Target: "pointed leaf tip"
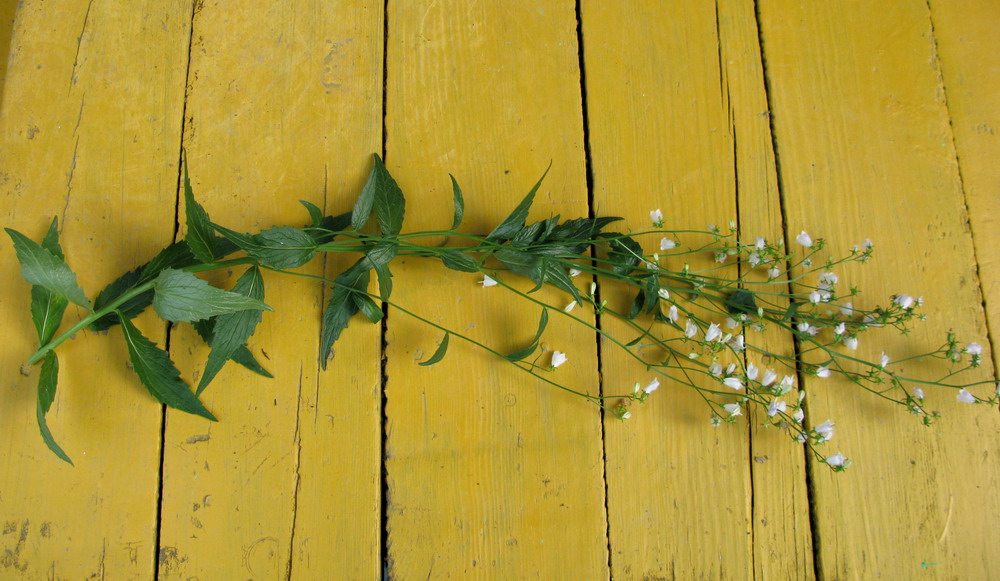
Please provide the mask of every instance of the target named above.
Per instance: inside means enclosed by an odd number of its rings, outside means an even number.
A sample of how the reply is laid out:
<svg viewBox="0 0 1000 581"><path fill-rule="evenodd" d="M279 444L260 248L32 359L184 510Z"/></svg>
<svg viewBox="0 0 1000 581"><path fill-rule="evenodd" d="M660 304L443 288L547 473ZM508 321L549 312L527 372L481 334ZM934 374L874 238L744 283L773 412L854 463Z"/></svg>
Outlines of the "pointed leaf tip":
<svg viewBox="0 0 1000 581"><path fill-rule="evenodd" d="M449 345L450 333L446 332L441 342L438 346L433 355L428 359L418 364L422 366L430 366L442 360L445 355Z"/></svg>
<svg viewBox="0 0 1000 581"><path fill-rule="evenodd" d="M180 378L180 374L170 359L168 354L145 337L125 315L119 312L120 322L134 371L147 389L158 401L173 408L216 421L215 416L208 411L197 397Z"/></svg>
<svg viewBox="0 0 1000 581"><path fill-rule="evenodd" d="M256 310L274 310L260 300L238 294L211 286L205 281L186 271L170 269L164 269L156 279L153 306L159 316L164 319L176 322L192 322L218 315L251 309Z"/></svg>
<svg viewBox="0 0 1000 581"><path fill-rule="evenodd" d="M76 276L60 256L13 229L5 228L5 230L12 239L20 265L23 278L31 284L41 286L58 295L64 297L68 300L83 307L89 311L93 311L91 304L77 282Z"/></svg>

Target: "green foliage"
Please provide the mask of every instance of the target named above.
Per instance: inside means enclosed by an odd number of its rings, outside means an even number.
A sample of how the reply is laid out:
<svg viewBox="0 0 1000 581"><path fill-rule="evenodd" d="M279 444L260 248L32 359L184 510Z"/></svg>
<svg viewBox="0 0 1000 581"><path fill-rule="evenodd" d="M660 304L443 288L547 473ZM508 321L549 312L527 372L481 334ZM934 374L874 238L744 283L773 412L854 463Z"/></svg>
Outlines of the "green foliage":
<svg viewBox="0 0 1000 581"><path fill-rule="evenodd" d="M93 310L82 289L78 286L75 274L70 269L61 256L42 246L20 233L7 227L6 231L13 241L16 253L21 266L22 277L31 284L41 286L56 295L81 306L90 311Z"/></svg>
<svg viewBox="0 0 1000 581"><path fill-rule="evenodd" d="M551 167L551 163L542 176L521 202L508 217L503 220L486 238L487 241L491 241L500 242L509 240L524 228L534 197L541 184Z"/></svg>
<svg viewBox="0 0 1000 581"><path fill-rule="evenodd" d="M453 188L453 208L454 206L453 222L451 228L453 230L457 230L462 222L464 214L464 198L460 187L455 178L449 173ZM447 335L444 343L447 345Z"/></svg>
<svg viewBox="0 0 1000 581"><path fill-rule="evenodd" d="M201 205L195 200L188 173L188 165L185 158L183 184L184 188L187 230L185 240L193 254L198 260L207 263L212 261L215 255L215 237L211 222L207 213Z"/></svg>
<svg viewBox="0 0 1000 581"><path fill-rule="evenodd" d="M272 374L263 368L246 346L243 346L236 349L230 358L231 360L253 372L264 377L273 378ZM214 328L217 317L194 322L193 327L206 344L211 345L214 333Z"/></svg>
<svg viewBox="0 0 1000 581"><path fill-rule="evenodd" d="M61 459L72 465L72 460L55 441L46 421L46 416L54 400L56 390L59 366L56 354L50 351L43 359L39 375L36 413L41 435L46 446Z"/></svg>
<svg viewBox="0 0 1000 581"><path fill-rule="evenodd" d="M167 406L215 421L216 419L203 405L180 378L180 374L165 351L160 349L140 332L124 314L119 314L120 322L133 368L141 382L156 399Z"/></svg>
<svg viewBox="0 0 1000 581"><path fill-rule="evenodd" d="M274 310L258 299L210 286L207 282L184 270L163 269L154 283L155 294L153 305L158 315L163 319L176 322L192 322L211 317L250 309L257 310Z"/></svg>
<svg viewBox="0 0 1000 581"><path fill-rule="evenodd" d="M632 238L619 233L608 233L601 236L607 239L609 244L608 257L612 263L614 273L623 276L627 276L632 273L640 262L643 255L642 247Z"/></svg>
<svg viewBox="0 0 1000 581"><path fill-rule="evenodd" d="M199 394L205 389L227 361L231 359L239 350L244 349L247 341L255 330L262 317L262 312L257 309L245 309L216 316L209 345L211 349L205 368L196 391ZM237 281L232 290L233 293L262 302L264 297L263 282L259 268L251 266Z"/></svg>
<svg viewBox="0 0 1000 581"><path fill-rule="evenodd" d="M322 368L326 369L328 360L332 352L332 346L342 332L348 325L350 319L359 309L357 303L352 299L353 295L359 292L366 294L370 279L370 271L366 256L342 273L335 280L330 299L323 315L320 352L320 361Z"/></svg>
<svg viewBox="0 0 1000 581"><path fill-rule="evenodd" d="M39 285L31 285L31 309L32 319L39 338L39 345L44 345L51 340L59 326L68 303L67 298ZM58 224L57 219L53 218L48 231L42 242L41 246L60 259L64 258L58 239Z"/></svg>
<svg viewBox="0 0 1000 581"><path fill-rule="evenodd" d="M480 268L478 263L468 255L458 251L443 249L438 252L437 256L446 267L450 269L462 272L478 272Z"/></svg>
<svg viewBox="0 0 1000 581"><path fill-rule="evenodd" d="M418 364L422 366L430 366L442 360L447 351L449 343L450 333L446 333L432 356L428 359Z"/></svg>
<svg viewBox="0 0 1000 581"><path fill-rule="evenodd" d="M733 292L725 301L727 309L730 314L755 314L758 308L752 292L744 289L740 289Z"/></svg>
<svg viewBox="0 0 1000 581"><path fill-rule="evenodd" d="M534 353L538 347L540 339L548 323L549 318L547 310L543 309L541 313L537 331L529 344L523 348L503 356L503 358L509 361L514 362L520 361Z"/></svg>
<svg viewBox="0 0 1000 581"><path fill-rule="evenodd" d="M864 311L836 306L837 277L830 269L842 262L867 260L871 248L812 269L812 256L823 244L807 246L808 254L801 258L760 238L752 247L714 228L700 233L713 241L703 247L674 251L679 233L656 229L627 234L603 231L621 217L578 218L564 221L557 214L528 224L532 204L548 169L511 213L486 236L457 232L465 215L465 200L457 180L452 175L453 217L451 231L401 233L405 212L404 195L378 155L351 212L327 217L315 203L301 201L311 220L306 227L274 226L255 234L237 232L213 222L194 196L185 163L183 179L187 229L186 238L169 245L148 262L121 275L98 294L92 307L63 256L54 219L40 244L8 228L25 279L31 284L30 313L40 344L28 363L42 363L38 375L37 420L43 441L58 458L71 462L48 428L46 416L55 398L60 364L53 349L86 327L98 332L119 324L135 373L155 399L173 408L215 420L198 398L229 360L270 378L246 346L269 307L264 303L263 270L323 280L331 289L321 320L319 362L325 370L334 345L357 312L373 324L383 320L387 313L412 315L445 333L435 352L419 366L430 366L442 360L454 335L559 388L583 397L622 419L629 418L628 404L642 401L659 386L659 379L625 395L580 392L542 376L568 360L554 350L552 366L539 366L537 353L551 313L590 327L605 345L615 345L659 377L703 391L716 423L732 422L746 404L764 406L770 423L811 446L824 442L832 432L802 427L801 405L775 399L789 393L796 372L824 378L836 372L889 400L887 385L900 390L910 382L924 387L935 382L909 379L888 355L879 365L836 350L857 347L857 335L869 327L894 327L904 331L920 300L896 295L889 307ZM536 332L524 347L505 354L456 331L442 327L390 301L394 281L390 265L395 258L430 257L461 273L484 273L483 286L493 286L496 275L506 289L542 307ZM210 349L196 391L183 382L168 353L146 338L131 320L151 305L162 320L191 323ZM780 326L805 345L801 352L821 354L827 361L810 365L784 357L771 358L774 366L784 365L788 380L776 381L776 371L758 369L749 360L767 352L748 343L746 332L764 329L766 324ZM660 248L680 254L712 253L718 264L699 273L669 270L657 253L646 253L638 240L649 234L672 236ZM318 252L349 252L360 256L333 280L307 272L292 271L310 262ZM970 357L969 369L979 365L982 349L978 342L960 346L951 334L943 348L897 361L937 358L955 363ZM615 311L615 300L598 300L596 280L612 280L636 292L626 312ZM194 273L245 266L232 291L214 287ZM574 301L567 306L548 304L532 293L546 285L565 291ZM793 282L807 287L806 294L784 294L775 280L782 269L799 272ZM603 329L601 317L617 317L635 338L625 344ZM897 400L928 423L935 413L924 411L922 389ZM67 303L74 302L90 312L58 334ZM938 383L960 388L959 402L999 402L976 397L952 383L959 370L949 370ZM419 245L412 241L442 234L467 246L440 247ZM503 280L509 273L535 282L527 294ZM735 263L749 266L745 274L726 279L724 269ZM768 282L756 282L746 273L767 264ZM723 332L719 318L733 315L741 330ZM582 274L591 281L588 294L579 292L572 276ZM820 459L839 471L848 463L840 454ZM591 308L596 319L567 314L575 308ZM362 232L373 214L380 233ZM373 272L378 281L379 295L368 292ZM706 388L694 379L719 382L717 388ZM819 279L815 287L804 281L810 272Z"/></svg>
<svg viewBox="0 0 1000 581"><path fill-rule="evenodd" d="M405 212L405 202L402 191L386 169L381 158L377 155L373 155L374 163L367 182L359 195L352 214L352 225L355 230L362 230L373 210L382 234L387 237L395 236L400 232Z"/></svg>

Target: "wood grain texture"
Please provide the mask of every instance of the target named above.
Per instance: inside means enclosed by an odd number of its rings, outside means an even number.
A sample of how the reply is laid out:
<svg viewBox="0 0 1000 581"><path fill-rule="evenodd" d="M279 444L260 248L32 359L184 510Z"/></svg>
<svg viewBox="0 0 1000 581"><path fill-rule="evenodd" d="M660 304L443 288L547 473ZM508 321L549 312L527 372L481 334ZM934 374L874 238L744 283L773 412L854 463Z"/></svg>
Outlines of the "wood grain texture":
<svg viewBox="0 0 1000 581"><path fill-rule="evenodd" d="M954 2L930 2L935 45L958 161L960 174L975 248L980 282L987 311L987 324L992 338L1000 336L1000 242L1000 215L997 211L997 204L1000 199L1000 168L995 161L1000 150L1000 48L994 40L995 32L1000 24L1000 6L996 2L967 0ZM992 358L995 366L1000 363L995 350Z"/></svg>
<svg viewBox="0 0 1000 581"><path fill-rule="evenodd" d="M705 230L709 223L724 225L737 217L733 124L719 60L720 46L715 8L710 4L644 2L625 12L603 2L584 2L582 15L596 215L622 215L627 221L626 231L649 227L650 211L661 207L666 228ZM612 574L617 578L746 578L752 574L752 554L749 447L746 423L719 430L709 426L710 410L694 389L667 382L625 422L606 418L606 450ZM644 385L653 377L643 366L622 356L606 341L601 362L606 393L628 392L635 381ZM626 340L632 337L622 324L605 316L602 328ZM689 260L693 271L712 266L711 257L697 256ZM608 297L626 312L628 298L609 288ZM648 252L658 251L659 238L641 240ZM681 237L682 244L696 246L709 240ZM672 269L684 266L667 253L665 260ZM696 378L698 385L711 389L713 384ZM643 355L654 359L655 351Z"/></svg>
<svg viewBox="0 0 1000 581"><path fill-rule="evenodd" d="M2 102L3 86L4 86L7 74L9 53L17 8L19 2L16 0L5 0L0 3L0 102Z"/></svg>
<svg viewBox="0 0 1000 581"><path fill-rule="evenodd" d="M230 364L202 396L221 421L216 425L181 413L168 413L165 448L160 567L160 579L224 579L237 575L255 578L313 578L336 574L351 578L374 578L380 572L379 491L381 431L378 327L356 325L337 346L330 371L319 373L318 339L324 292L318 282L265 272L265 301L276 310L265 315L249 347L275 379L264 379ZM369 152L381 149L382 3L289 1L263 7L257 3L205 2L195 12L184 138L195 194L215 220L237 230L255 232L273 225L304 225L309 221L300 198L338 214L349 210L369 168ZM175 330L173 351L182 369L201 371L207 351L187 326ZM330 258L330 273L351 263L350 256ZM300 271L321 275L323 261L315 261ZM242 270L214 279L228 286Z"/></svg>
<svg viewBox="0 0 1000 581"><path fill-rule="evenodd" d="M607 548L602 475L600 417L597 409L452 338L448 357L434 367L417 367L443 337L390 308L387 334L386 441L388 557L387 568L391 579L556 579L606 579ZM425 5L391 1L388 14L387 163L410 200L406 231L448 227L451 213L451 186L443 167L454 174L466 194L466 231L486 233L516 206L551 161L553 166L536 199L531 220L560 214L568 218L587 215L580 88L574 14L572 3L473 3L450 1ZM393 299L430 319L488 342L504 353L522 347L536 329L540 308L497 287L481 289L474 276L407 259L398 267ZM591 332L572 327L558 310L542 339L541 366L549 363L552 349L566 351L571 360L552 375L582 391L597 393L595 342ZM545 289L532 296L559 304L569 301L564 294Z"/></svg>
<svg viewBox="0 0 1000 581"><path fill-rule="evenodd" d="M54 11L48 2L23 2L13 35L0 115L0 190L2 223L39 240L54 214L60 219L63 250L90 298L125 269L138 266L171 241L172 223L161 218L174 212L190 3L179 0L141 8L105 3L63 3ZM28 312L29 288L17 275L15 256L4 241L0 265L7 274L0 283L0 318L5 336L0 371L4 417L0 434L0 513L3 523L0 553L0 578L21 579L84 577L150 578L154 569L161 408L127 368L126 350L117 328L99 336L84 330L60 349L60 385L48 421L54 435L77 464L75 468L61 462L42 444L35 417L37 369L21 366L36 346ZM165 327L154 318L142 315L138 321L152 341L163 342ZM68 323L84 316L72 306L63 319Z"/></svg>
<svg viewBox="0 0 1000 581"><path fill-rule="evenodd" d="M842 284L861 287L860 307L884 306L895 292L923 295L929 319L903 340L885 328L862 336L860 354L873 360L886 351L894 362L941 343L949 327L964 341L995 342L1000 316L997 219L998 9L992 1L798 2L788 0L636 1L627 9L597 0L539 2L288 0L272 3L173 0L157 3L0 1L0 223L39 239L52 214L59 217L67 257L89 296L185 232L178 189L181 146L187 151L196 196L215 221L244 232L308 222L300 198L336 214L350 209L378 152L409 198L404 231L446 229L452 220L451 172L466 193L464 232L486 233L508 214L551 163L530 218L621 215L623 232L648 227L650 210L662 208L668 228L701 228L734 220L744 241L793 239L803 228L838 252L871 237L877 253L869 266L836 269ZM34 416L37 370L22 366L36 344L11 244L0 240L0 331L0 579L745 579L988 579L1000 568L998 427L996 409L957 403L953 390L927 388L927 407L945 415L928 430L902 410L843 382L805 377L807 423L836 420L838 431L823 453L844 452L855 464L836 476L755 414L715 430L704 402L692 390L667 382L624 423L461 340L459 333L504 353L522 347L535 330L542 307L501 287L482 288L478 277L409 255L392 263L395 286L384 329L355 316L323 373L317 362L319 320L329 292L316 282L264 272L268 312L249 346L274 380L229 364L203 395L218 424L161 409L130 372L120 332L81 333L59 348L62 381L48 423L77 466L64 465L43 446ZM568 353L569 363L541 375L588 393L627 393L652 373L572 318L593 324L594 312L578 307L570 315L552 309L537 363L547 368L553 349ZM198 380L208 351L187 325L168 326L146 313L136 323L154 342L168 346L186 380ZM406 315L407 308L455 331L443 362L422 368L444 335ZM332 255L300 271L336 277L355 257ZM777 354L793 353L790 337L773 331L751 338ZM984 398L995 388L993 352L977 372ZM626 290L602 284L609 307L627 311ZM544 288L530 296L563 307L566 293ZM629 340L635 334L604 315L601 328ZM242 270L207 276L228 287ZM500 271L496 276L525 292L531 287ZM893 363L891 368L923 375L927 368ZM431 234L422 244L460 244ZM67 324L83 316L71 305Z"/></svg>
<svg viewBox="0 0 1000 581"><path fill-rule="evenodd" d="M738 206L738 219L742 243L753 244L759 235L773 242L785 238L760 45L753 3L743 0L717 3L722 79L731 121ZM752 438L749 451L752 482L753 575L757 579L810 579L814 577L813 550L805 474L805 455L801 447L791 443L787 433L763 425L768 419L762 410L754 408L748 415ZM772 326L763 333L751 331L747 340L773 354L785 357L794 355L794 344L790 334ZM747 360L765 369L769 362L757 352L747 356ZM768 280L762 266L748 279L760 282ZM797 389L784 398L790 404L797 396Z"/></svg>
<svg viewBox="0 0 1000 581"><path fill-rule="evenodd" d="M888 302L890 293L923 294L931 318L903 340L888 330L863 336L859 353L874 360L884 351L896 362L914 353L915 345L940 346L950 326L965 341L985 341L986 332L948 114L944 102L927 5L922 2L902 2L875 8L856 3L807 5L790 2L766 2L761 5L762 28L789 232L808 229L835 249L847 249L869 236L876 244L875 264L840 271L841 279L875 294L855 303L864 309ZM995 494L999 464L994 437L1000 424L997 414L956 402L954 390L928 389L926 406L941 411L945 418L929 430L872 395L850 391L841 381L807 380L807 420L812 426L830 417L839 423L835 439L826 445L830 453L842 451L856 462L847 475L833 475L823 466L812 463L820 575L829 578L887 578L919 575L934 578L988 578L997 568L997 530L992 521L1000 502ZM891 369L920 375L930 371L910 364L895 364ZM993 369L986 362L978 376L988 381Z"/></svg>

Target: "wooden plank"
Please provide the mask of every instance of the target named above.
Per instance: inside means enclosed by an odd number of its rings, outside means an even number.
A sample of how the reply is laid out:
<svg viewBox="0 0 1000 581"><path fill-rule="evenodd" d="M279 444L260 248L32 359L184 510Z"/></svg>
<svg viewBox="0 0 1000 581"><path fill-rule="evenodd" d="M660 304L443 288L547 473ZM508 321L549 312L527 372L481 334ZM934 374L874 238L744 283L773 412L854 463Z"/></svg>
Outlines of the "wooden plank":
<svg viewBox="0 0 1000 581"><path fill-rule="evenodd" d="M11 44L11 42L18 2L17 0L4 0L0 2L0 102L2 102L3 87L6 79L8 66L8 60Z"/></svg>
<svg viewBox="0 0 1000 581"><path fill-rule="evenodd" d="M917 325L905 341L886 329L863 336L858 355L877 361L883 351L896 361L915 353L917 346L932 348L942 343L950 326L963 341L985 341L986 332L948 114L934 57L934 41L926 3L913 1L872 6L834 3L821 4L773 1L760 4L760 13L789 232L807 229L816 237L825 237L831 249L845 251L867 237L876 242L876 261L864 268L838 269L842 283L857 285L869 294L854 301L859 309L887 303L890 292L924 296L929 322ZM822 578L987 578L1000 567L998 532L993 522L1000 500L994 492L1000 467L995 440L1000 418L990 410L957 403L954 390L928 388L926 406L943 413L943 420L926 430L899 408L834 378L806 382L809 425L831 418L839 424L828 451L841 451L855 462L846 474L834 475L825 466L812 463L819 571ZM993 370L988 362L975 376L988 381ZM901 364L894 370L931 373L924 368ZM980 394L990 396L992 384Z"/></svg>
<svg viewBox="0 0 1000 581"><path fill-rule="evenodd" d="M442 335L390 308L387 335L386 467L388 482L388 573L392 579L456 578L473 579L600 579L608 576L603 493L600 416L596 407L546 385L453 337L449 355L435 367L417 367L417 362L430 356ZM451 221L451 185L445 172L453 172L466 193L466 231L486 233L514 208L552 159L553 165L535 203L530 219L586 216L587 207L575 16L572 3L549 1L528 6L514 3L470 3L454 0L424 6L408 2L388 3L387 163L410 199L405 231L448 227ZM540 308L498 287L479 288L474 277L408 258L397 269L393 300L457 331L467 333L507 353L528 342L538 323ZM566 351L571 361L553 372L551 378L596 395L598 390L594 334L559 315L559 309L541 340L546 352L538 363L548 365L552 350ZM545 289L531 296L562 306L569 301L565 294Z"/></svg>
<svg viewBox="0 0 1000 581"><path fill-rule="evenodd" d="M746 0L718 2L718 15L722 77L731 118L741 239L745 244L753 244L759 235L772 241L785 239L763 69L754 3ZM764 426L768 419L761 409L754 408L749 412L751 433L752 514L754 578L759 579L810 579L814 577L812 536L810 526L805 474L805 457L800 446L791 445L787 433ZM761 333L753 333L750 339L754 344L782 357L794 356L793 337L774 326ZM751 280L761 282L767 279L761 267ZM797 389L784 398L791 403L797 396ZM763 368L763 360L752 361Z"/></svg>
<svg viewBox="0 0 1000 581"><path fill-rule="evenodd" d="M995 163L1000 147L1000 50L995 40L995 32L1000 26L1000 4L987 0L964 0L953 2L930 2L934 34L962 182L975 246L979 277L987 312L987 323L991 338L1000 336L1000 258L996 250L1000 245L1000 214L997 209L1000 187L1000 167ZM1000 364L998 354L993 352L994 366Z"/></svg>
<svg viewBox="0 0 1000 581"><path fill-rule="evenodd" d="M625 216L625 231L649 227L650 211L661 207L667 228L704 230L710 222L722 226L737 218L733 126L719 61L720 45L715 7L705 3L642 2L625 11L603 2L584 2L582 15L588 109L593 165L595 213ZM695 390L666 382L624 423L610 417L605 422L612 575L616 578L746 578L752 574L749 448L746 424L716 430L709 425L710 411ZM654 377L640 365L621 356L608 345L601 359L606 392L626 392L636 380L644 384ZM627 340L623 326L605 316L603 328ZM697 257L689 261L693 270L712 266L711 258ZM626 296L611 296L620 310L627 310ZM648 252L658 251L659 238L644 241ZM681 243L695 245L708 240L682 236ZM667 258L667 264L680 269L684 263Z"/></svg>
<svg viewBox="0 0 1000 581"><path fill-rule="evenodd" d="M170 411L166 429L160 579L225 579L237 574L255 578L375 578L380 572L380 483L381 413L379 328L359 325L345 333L328 372L318 372L318 340L324 293L315 281L264 272L266 300L276 311L266 313L249 347L276 378L268 380L228 365L204 394L206 405L221 419L218 424ZM382 4L373 2L288 2L264 6L256 2L203 4L195 13L189 92L184 133L194 191L214 220L235 229L255 232L273 225L304 225L309 218L297 200L306 199L336 214L350 209L369 169L369 153L381 147ZM188 327L174 334L174 352L184 370L200 370L208 353ZM338 255L327 262L331 273L353 260ZM323 273L321 259L299 270L311 274ZM243 272L238 271L214 279L227 285Z"/></svg>
<svg viewBox="0 0 1000 581"><path fill-rule="evenodd" d="M170 1L144 6L94 2L58 3L24 1L18 10L0 113L0 222L39 239L53 214L59 217L65 254L91 298L123 270L143 263L172 239L190 2ZM0 367L0 391L4 412L1 449L0 510L2 521L0 577L23 579L82 577L149 578L154 574L157 488L162 410L127 368L127 352L117 327L101 337L85 330L59 348L61 385L47 422L56 438L77 465L73 468L59 460L43 445L35 419L36 369L20 368L35 347L35 333L28 315L29 287L14 274L0 280L0 320L5 338ZM138 323L152 340L163 343L164 326L144 314ZM14 254L4 241L0 265L9 274L17 271ZM80 320L83 312L70 306L64 321Z"/></svg>

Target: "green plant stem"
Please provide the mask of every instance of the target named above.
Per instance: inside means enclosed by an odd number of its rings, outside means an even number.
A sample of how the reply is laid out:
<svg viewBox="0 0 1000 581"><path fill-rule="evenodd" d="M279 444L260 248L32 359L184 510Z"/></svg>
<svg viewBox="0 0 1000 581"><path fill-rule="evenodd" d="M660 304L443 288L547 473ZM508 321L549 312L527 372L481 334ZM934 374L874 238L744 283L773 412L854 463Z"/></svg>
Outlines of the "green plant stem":
<svg viewBox="0 0 1000 581"><path fill-rule="evenodd" d="M64 332L38 348L26 362L31 365L36 364L44 358L47 353L51 351L83 329L105 316L114 313L122 304L150 290L155 286L156 278L134 287L124 293L103 308L88 315ZM250 258L238 258L220 262L199 264L179 269L193 273L215 270L245 264L253 264L257 262Z"/></svg>
<svg viewBox="0 0 1000 581"><path fill-rule="evenodd" d="M602 404L602 400L627 397L623 395L607 396L596 396L577 391L549 379L532 370L535 365L529 366L522 365L517 362L507 360L502 353L468 336L450 329L427 319L403 307L395 302L383 299L374 293L363 292L363 294L374 300L380 300L395 309L421 322L441 331L445 332L482 349L502 360L507 361L517 368L555 387L583 398L594 403L603 409L608 409ZM318 280L330 285L339 286L344 286L334 280L317 275L286 270L276 269L264 266L263 268L276 273ZM356 290L352 292L362 292Z"/></svg>

